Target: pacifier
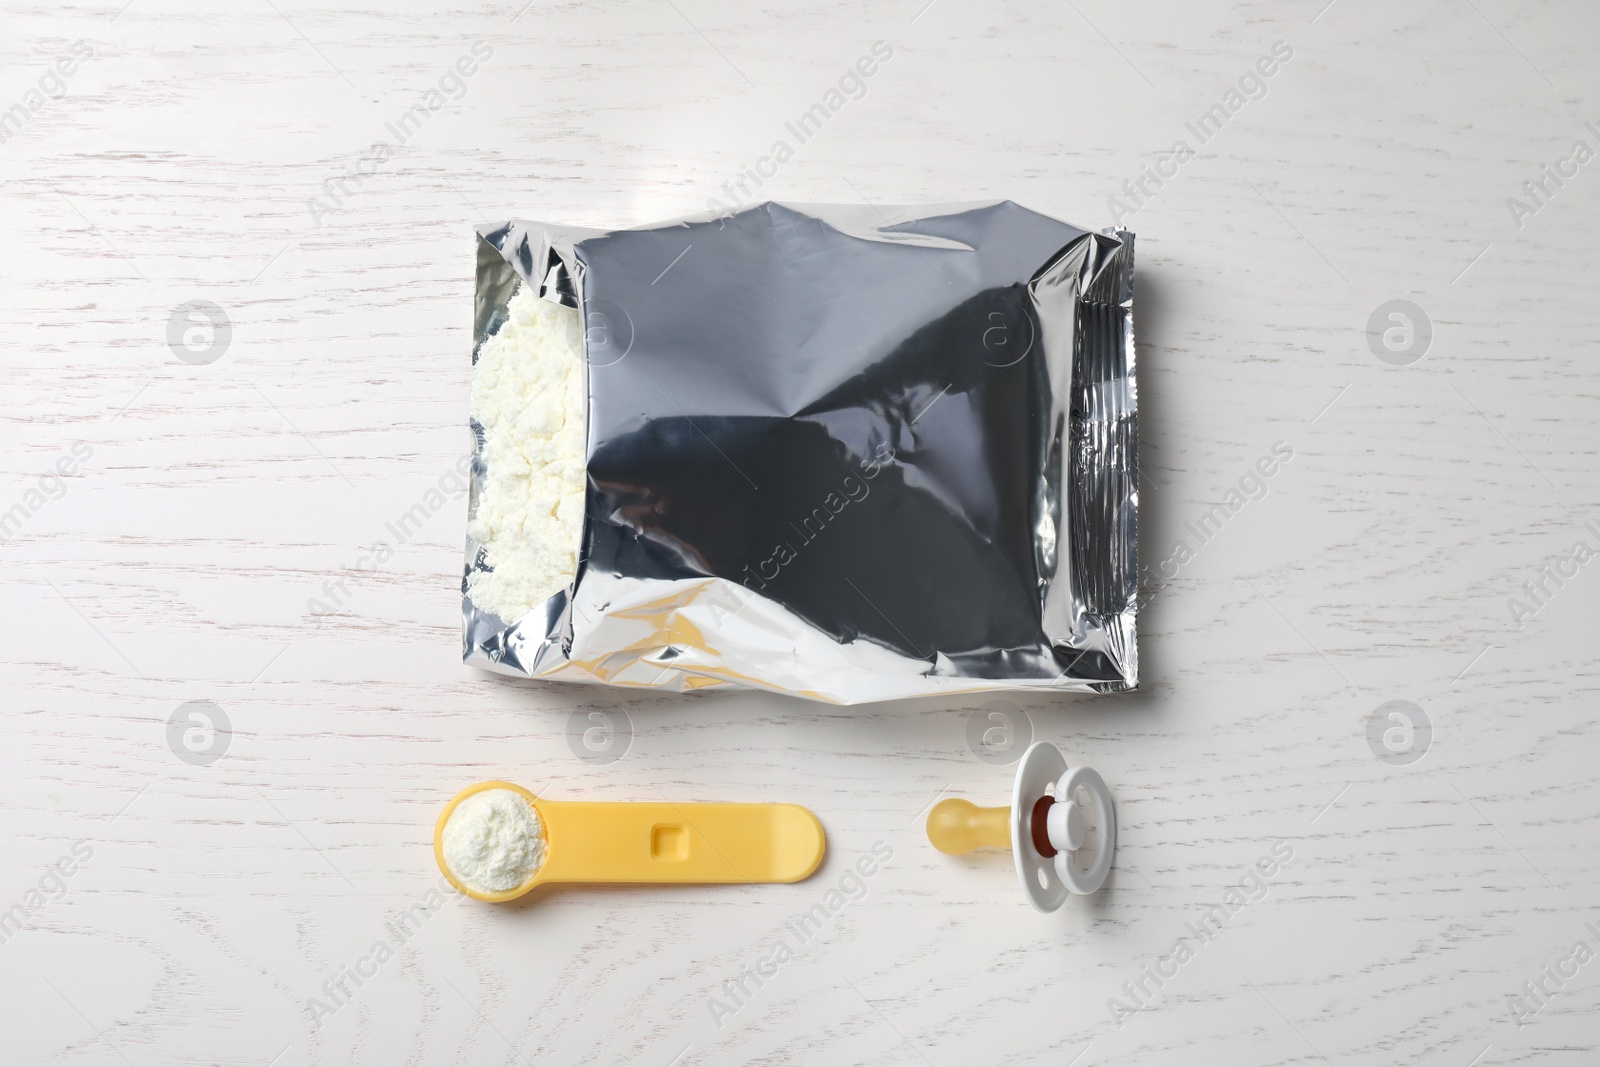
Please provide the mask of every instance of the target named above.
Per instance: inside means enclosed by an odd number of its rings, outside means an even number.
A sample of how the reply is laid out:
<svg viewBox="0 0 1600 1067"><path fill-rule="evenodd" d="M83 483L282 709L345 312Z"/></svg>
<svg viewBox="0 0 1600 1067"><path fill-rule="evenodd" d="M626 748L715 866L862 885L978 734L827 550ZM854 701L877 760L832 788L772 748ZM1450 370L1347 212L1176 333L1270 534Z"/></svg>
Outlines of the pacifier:
<svg viewBox="0 0 1600 1067"><path fill-rule="evenodd" d="M1116 841L1115 811L1107 786L1098 772L1087 766L1069 767L1059 750L1049 742L1037 741L1025 751L1016 774L1010 807L981 807L961 798L948 798L933 806L925 825L930 842L941 852L959 856L980 847L1011 848L1021 886L1033 906L1044 913L1059 909L1070 894L1089 895L1101 888L1109 875ZM1100 839L1085 867L1080 861L1092 833Z"/></svg>

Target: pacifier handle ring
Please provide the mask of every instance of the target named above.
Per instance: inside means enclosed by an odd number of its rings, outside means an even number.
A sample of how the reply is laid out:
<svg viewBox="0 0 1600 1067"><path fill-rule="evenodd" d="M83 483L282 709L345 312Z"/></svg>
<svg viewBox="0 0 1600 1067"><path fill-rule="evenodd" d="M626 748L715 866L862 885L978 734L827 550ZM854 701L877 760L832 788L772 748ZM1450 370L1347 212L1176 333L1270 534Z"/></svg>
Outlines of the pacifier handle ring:
<svg viewBox="0 0 1600 1067"><path fill-rule="evenodd" d="M1116 826L1114 806L1108 789L1101 775L1090 766L1071 767L1056 784L1054 798L1057 804L1076 805L1075 794L1080 787L1088 794L1095 816L1095 825L1101 837L1101 843L1093 865L1088 871L1080 871L1073 861L1075 853L1067 847L1068 840L1056 841L1052 834L1052 843L1058 850L1054 860L1055 873L1070 892L1077 895L1091 895L1102 887L1109 876L1116 843Z"/></svg>

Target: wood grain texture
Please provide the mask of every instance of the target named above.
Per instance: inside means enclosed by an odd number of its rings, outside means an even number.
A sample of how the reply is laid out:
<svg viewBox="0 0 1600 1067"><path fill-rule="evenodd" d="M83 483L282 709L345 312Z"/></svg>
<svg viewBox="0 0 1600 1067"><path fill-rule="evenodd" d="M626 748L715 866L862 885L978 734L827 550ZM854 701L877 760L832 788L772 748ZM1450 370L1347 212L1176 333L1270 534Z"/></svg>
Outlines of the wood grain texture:
<svg viewBox="0 0 1600 1067"><path fill-rule="evenodd" d="M1600 1047L1600 962L1587 962L1521 1027L1507 1004L1600 925L1595 625L1600 563L1585 564L1518 627L1507 604L1600 515L1592 270L1600 227L1600 161L1586 164L1518 227L1506 202L1600 123L1596 8L1571 0L977 4L968 0L750 5L686 0L336 6L321 0L115 0L63 7L25 0L0 13L0 109L22 102L79 39L93 55L0 146L1 509L28 505L4 542L0 813L7 843L0 906L30 912L0 947L0 1059L9 1064L930 1064L1590 1065ZM1294 50L1265 86L1136 210L1145 561L1154 564L1279 441L1294 455L1156 595L1141 619L1144 688L1124 698L1022 699L1032 733L1102 771L1118 799L1123 843L1109 889L1044 917L1025 905L1004 855L952 860L927 846L920 815L941 794L1001 803L1012 770L975 759L965 739L978 699L835 709L739 693L677 698L518 684L461 667L456 617L465 502L453 498L318 623L315 604L465 452L473 224L512 216L614 226L699 210L880 39L895 55L761 191L778 199L893 204L1006 197L1088 226L1279 40ZM453 899L432 911L431 823L449 795L486 776L573 798L795 801L820 814L832 851L819 875L797 886L559 890L504 909ZM1120 1027L1108 1008L1278 842L1294 857ZM786 919L818 904L879 841L893 858L729 1018L709 1003L770 951ZM493 51L452 100L317 218L330 189L478 41ZM1434 327L1426 357L1403 368L1375 359L1364 332L1374 308L1397 297L1421 305ZM1423 707L1436 731L1424 759L1392 767L1368 749L1368 716L1394 698ZM220 360L190 366L167 347L173 309L199 299L224 308L233 336ZM232 724L221 759L201 767L169 748L168 719L190 700L214 701ZM632 720L631 747L605 767L575 758L568 723L593 711ZM327 1019L309 1001L383 939L394 953ZM50 871L77 843L92 855L58 884ZM41 480L76 445L90 454L59 482Z"/></svg>

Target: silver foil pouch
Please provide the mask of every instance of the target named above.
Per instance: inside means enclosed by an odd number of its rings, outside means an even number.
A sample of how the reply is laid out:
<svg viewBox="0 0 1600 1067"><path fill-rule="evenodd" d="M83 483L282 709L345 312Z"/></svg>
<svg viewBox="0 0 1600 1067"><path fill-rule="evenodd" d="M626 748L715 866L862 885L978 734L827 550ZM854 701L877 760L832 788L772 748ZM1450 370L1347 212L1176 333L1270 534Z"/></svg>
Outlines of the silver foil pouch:
<svg viewBox="0 0 1600 1067"><path fill-rule="evenodd" d="M1132 313L1133 234L1088 232L1009 202L904 209L764 203L734 212L608 231L515 221L479 229L474 351L506 321L508 301L520 285L580 312L585 337L587 498L579 560L572 584L524 617L504 620L476 607L463 580L464 661L513 676L681 691L717 686L745 687L840 704L994 690L1118 692L1136 687L1137 401ZM476 508L487 466L478 426L471 507ZM467 574L485 566L482 547L468 539Z"/></svg>

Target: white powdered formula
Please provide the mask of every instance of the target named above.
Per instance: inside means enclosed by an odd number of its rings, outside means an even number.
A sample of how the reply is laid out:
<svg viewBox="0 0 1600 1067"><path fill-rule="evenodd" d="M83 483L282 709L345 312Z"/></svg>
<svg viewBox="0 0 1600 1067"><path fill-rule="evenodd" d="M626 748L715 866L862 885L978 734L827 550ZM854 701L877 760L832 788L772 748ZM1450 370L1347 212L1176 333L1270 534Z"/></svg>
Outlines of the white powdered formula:
<svg viewBox="0 0 1600 1067"><path fill-rule="evenodd" d="M485 548L485 569L471 572L467 583L473 603L508 622L515 622L571 583L575 572L583 523L585 490L585 400L580 318L578 311L539 298L523 285L508 303L508 320L481 345L473 375L471 415L483 428L486 477L467 532Z"/></svg>
<svg viewBox="0 0 1600 1067"><path fill-rule="evenodd" d="M443 853L448 870L463 884L476 892L491 893L508 891L524 884L544 862L546 844L542 822L536 810L522 795L510 789L491 788L470 795L454 808L443 830Z"/></svg>

